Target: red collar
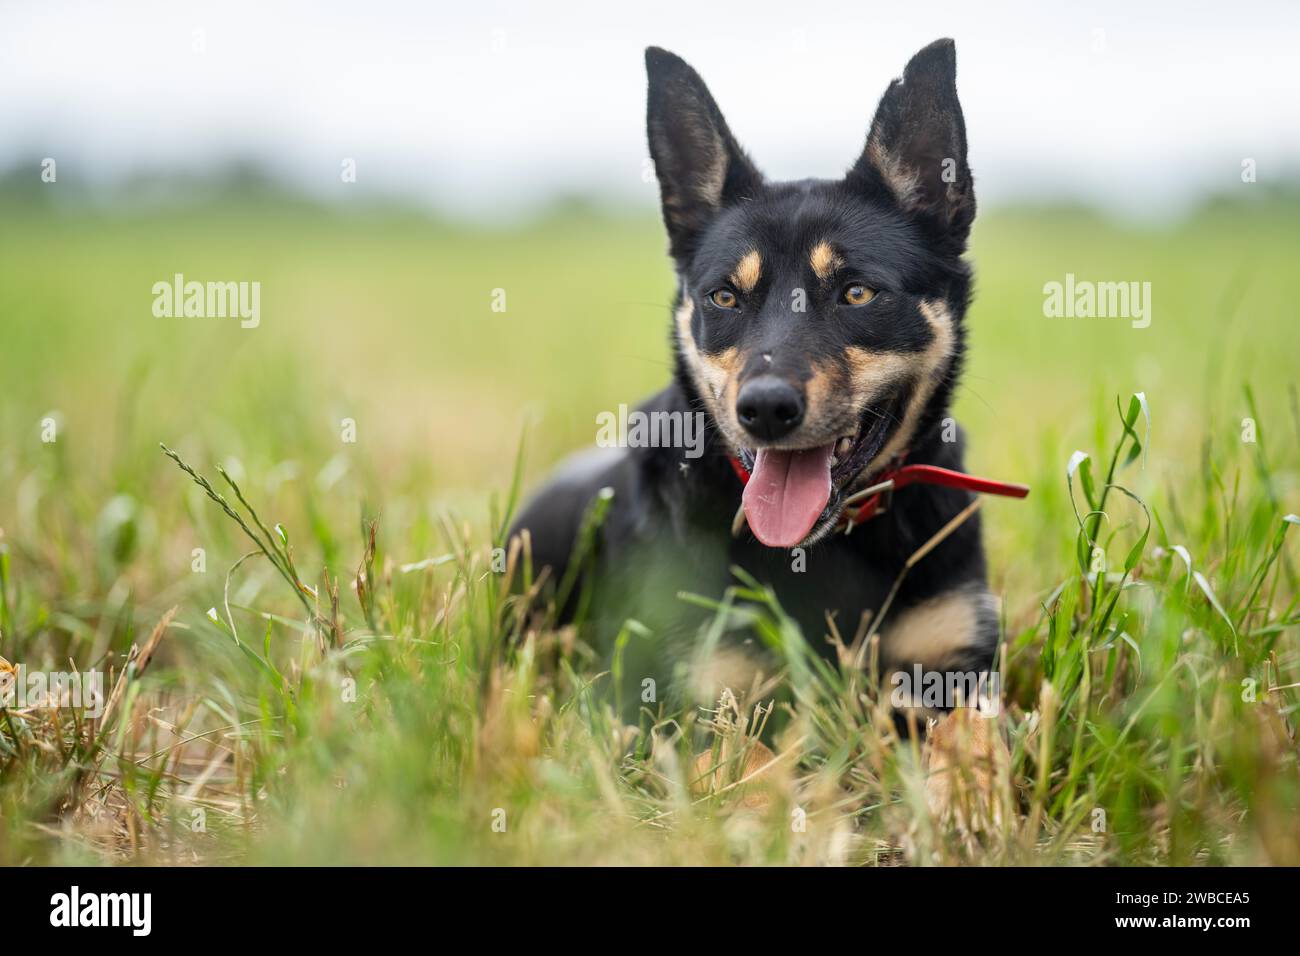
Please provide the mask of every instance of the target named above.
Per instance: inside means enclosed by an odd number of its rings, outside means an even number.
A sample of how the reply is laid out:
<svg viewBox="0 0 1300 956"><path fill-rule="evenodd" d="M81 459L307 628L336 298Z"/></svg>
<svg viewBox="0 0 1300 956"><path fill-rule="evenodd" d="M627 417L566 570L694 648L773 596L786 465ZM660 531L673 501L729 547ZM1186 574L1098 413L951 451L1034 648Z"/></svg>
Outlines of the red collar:
<svg viewBox="0 0 1300 956"><path fill-rule="evenodd" d="M846 531L884 512L894 491L912 484L928 484L1014 498L1026 498L1030 489L1026 485L992 480L937 466L920 464L902 465L905 454L896 458L872 485L857 492L845 500L837 529ZM730 462L742 485L748 482L750 473L736 456L730 456Z"/></svg>

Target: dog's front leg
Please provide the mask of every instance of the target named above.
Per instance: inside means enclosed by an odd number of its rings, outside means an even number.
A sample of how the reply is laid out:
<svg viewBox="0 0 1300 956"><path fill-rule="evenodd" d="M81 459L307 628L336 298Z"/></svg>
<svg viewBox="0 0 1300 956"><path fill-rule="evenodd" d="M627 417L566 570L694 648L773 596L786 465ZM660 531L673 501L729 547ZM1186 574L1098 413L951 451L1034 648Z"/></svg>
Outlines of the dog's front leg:
<svg viewBox="0 0 1300 956"><path fill-rule="evenodd" d="M898 714L916 716L906 724L926 726L927 801L933 816L965 833L1000 826L1010 808L1009 766L1010 756L999 729L1000 682L992 664L997 636L996 601L983 587L964 587L914 605L884 627L881 649Z"/></svg>
<svg viewBox="0 0 1300 956"><path fill-rule="evenodd" d="M963 834L1000 829L1010 810L1010 754L1001 734L996 716L984 713L976 707L958 707L930 723L927 736L927 801L932 815L941 823L953 826Z"/></svg>

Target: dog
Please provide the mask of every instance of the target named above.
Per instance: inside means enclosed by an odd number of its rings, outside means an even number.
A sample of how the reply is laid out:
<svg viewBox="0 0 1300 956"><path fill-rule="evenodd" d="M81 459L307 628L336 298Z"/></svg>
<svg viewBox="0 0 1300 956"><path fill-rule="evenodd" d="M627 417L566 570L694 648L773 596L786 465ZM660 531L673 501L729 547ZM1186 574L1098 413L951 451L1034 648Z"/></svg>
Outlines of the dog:
<svg viewBox="0 0 1300 956"><path fill-rule="evenodd" d="M998 607L988 589L978 514L964 516L973 494L958 480L951 485L895 482L893 492L870 490L911 467L929 475L962 473L964 436L948 413L965 352L964 318L972 295L972 271L964 256L976 208L963 115L955 87L955 44L944 38L917 52L881 97L861 154L840 180L767 181L737 142L704 82L690 65L664 49L647 48L647 130L677 286L670 325L675 375L668 386L637 409L650 422L703 421L700 448L667 441L585 452L564 463L513 524L513 534L527 534L534 568L547 568L550 582L583 582L559 593L563 616L610 635L635 619L644 653L623 663L627 673L666 672L670 680L694 666L688 650L708 612L678 598L683 591L718 599L739 568L768 587L809 638L825 634L829 617L850 633L889 606L878 626L879 674L989 672L999 636ZM588 549L581 541L598 498L605 511ZM931 549L910 567L908 559L929 544ZM830 657L831 643L812 641Z"/></svg>

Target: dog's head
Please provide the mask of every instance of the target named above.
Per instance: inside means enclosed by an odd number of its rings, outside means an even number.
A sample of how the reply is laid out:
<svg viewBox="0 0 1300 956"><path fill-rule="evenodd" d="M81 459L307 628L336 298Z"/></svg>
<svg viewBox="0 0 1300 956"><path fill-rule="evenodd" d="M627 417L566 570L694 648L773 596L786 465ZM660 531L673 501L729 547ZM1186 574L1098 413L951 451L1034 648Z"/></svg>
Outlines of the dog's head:
<svg viewBox="0 0 1300 956"><path fill-rule="evenodd" d="M861 155L843 179L768 183L742 151L699 75L679 57L654 47L647 50L649 143L661 189L663 214L680 283L675 328L680 382L703 404L724 439L752 472L743 501L751 530L767 546L789 547L814 541L832 529L845 499L943 418L960 361L970 276L962 257L976 208L962 115L955 88L955 51L951 40L940 40L917 53L881 98Z"/></svg>

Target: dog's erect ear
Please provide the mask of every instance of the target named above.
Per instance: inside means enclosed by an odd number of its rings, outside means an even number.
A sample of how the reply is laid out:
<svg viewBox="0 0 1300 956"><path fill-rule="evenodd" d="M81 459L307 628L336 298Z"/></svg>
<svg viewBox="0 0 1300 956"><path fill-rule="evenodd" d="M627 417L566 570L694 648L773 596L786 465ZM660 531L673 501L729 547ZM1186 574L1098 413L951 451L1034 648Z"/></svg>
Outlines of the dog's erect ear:
<svg viewBox="0 0 1300 956"><path fill-rule="evenodd" d="M724 205L754 195L763 180L734 139L718 107L698 74L678 56L656 47L648 47L645 55L648 80L647 128L649 147L660 185L663 214L669 236L672 255L680 261L688 256L701 232Z"/></svg>
<svg viewBox="0 0 1300 956"><path fill-rule="evenodd" d="M872 191L884 187L904 210L920 217L963 249L975 212L973 184L967 161L965 124L955 85L955 47L952 39L940 39L917 52L906 65L902 78L893 81L880 101L863 153L849 175L849 180Z"/></svg>

